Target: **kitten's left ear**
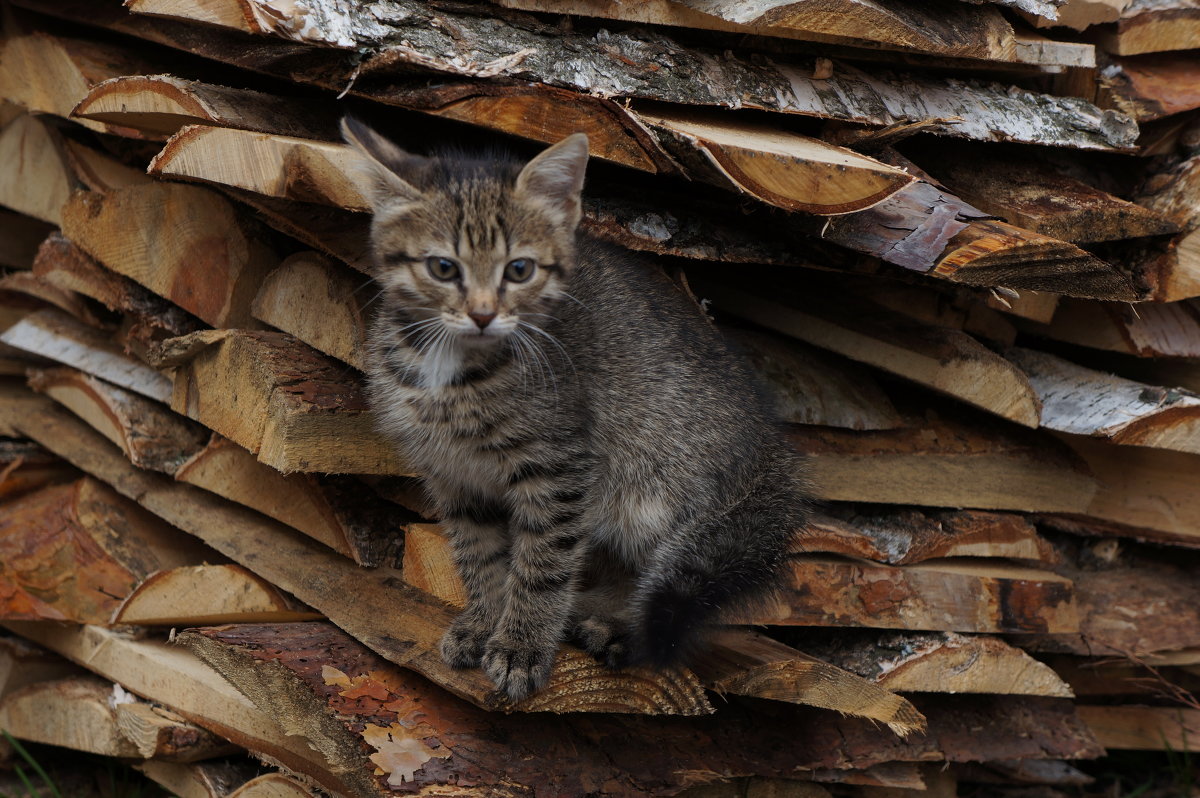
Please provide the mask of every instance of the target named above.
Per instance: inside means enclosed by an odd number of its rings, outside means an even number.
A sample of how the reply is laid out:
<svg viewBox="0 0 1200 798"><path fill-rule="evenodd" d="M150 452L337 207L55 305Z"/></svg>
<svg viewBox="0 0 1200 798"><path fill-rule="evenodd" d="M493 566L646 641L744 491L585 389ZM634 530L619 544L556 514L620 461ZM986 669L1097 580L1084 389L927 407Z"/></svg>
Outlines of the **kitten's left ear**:
<svg viewBox="0 0 1200 798"><path fill-rule="evenodd" d="M539 154L524 167L516 181L516 192L545 206L557 216L561 216L563 223L573 228L578 225L581 215L581 194L588 156L588 139L585 133L576 133L566 138Z"/></svg>
<svg viewBox="0 0 1200 798"><path fill-rule="evenodd" d="M398 201L403 204L415 202L422 198L422 192L405 177L421 168L427 159L408 153L366 125L351 116L347 116L342 119L340 127L345 141L360 155L360 163L347 175L375 210Z"/></svg>

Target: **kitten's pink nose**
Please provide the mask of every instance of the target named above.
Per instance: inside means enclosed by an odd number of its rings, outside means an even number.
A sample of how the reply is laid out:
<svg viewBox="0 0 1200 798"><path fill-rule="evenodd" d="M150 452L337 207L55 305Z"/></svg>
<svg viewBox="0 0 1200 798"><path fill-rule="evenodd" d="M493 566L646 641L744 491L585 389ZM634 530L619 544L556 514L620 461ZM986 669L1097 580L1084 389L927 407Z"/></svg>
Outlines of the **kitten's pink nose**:
<svg viewBox="0 0 1200 798"><path fill-rule="evenodd" d="M469 312L468 315L477 325L481 330L486 328L487 326L496 316L496 312Z"/></svg>

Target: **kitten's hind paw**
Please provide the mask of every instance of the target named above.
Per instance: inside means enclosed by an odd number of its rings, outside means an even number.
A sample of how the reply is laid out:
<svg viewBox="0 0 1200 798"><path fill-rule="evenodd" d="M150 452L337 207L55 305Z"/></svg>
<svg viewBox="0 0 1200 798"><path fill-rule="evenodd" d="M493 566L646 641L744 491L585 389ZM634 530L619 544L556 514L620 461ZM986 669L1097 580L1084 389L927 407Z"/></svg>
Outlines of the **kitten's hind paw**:
<svg viewBox="0 0 1200 798"><path fill-rule="evenodd" d="M502 691L514 702L518 702L544 687L548 683L557 647L556 645L541 646L527 642L519 642L498 632L487 641L482 661L483 669L496 685Z"/></svg>
<svg viewBox="0 0 1200 798"><path fill-rule="evenodd" d="M442 638L440 647L443 660L453 668L472 668L480 665L486 643L495 628L484 619L464 610L453 622Z"/></svg>
<svg viewBox="0 0 1200 798"><path fill-rule="evenodd" d="M623 623L615 619L598 616L591 616L582 620L572 631L570 639L610 669L619 670L627 665L629 653L628 637Z"/></svg>

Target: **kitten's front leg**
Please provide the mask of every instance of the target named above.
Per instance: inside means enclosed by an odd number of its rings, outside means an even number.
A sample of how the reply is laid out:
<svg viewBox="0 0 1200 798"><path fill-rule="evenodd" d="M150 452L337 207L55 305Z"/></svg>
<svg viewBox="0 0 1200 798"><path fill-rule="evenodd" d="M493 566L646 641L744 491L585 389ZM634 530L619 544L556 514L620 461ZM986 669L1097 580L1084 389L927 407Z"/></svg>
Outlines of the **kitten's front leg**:
<svg viewBox="0 0 1200 798"><path fill-rule="evenodd" d="M581 523L587 490L586 481L576 467L567 469L560 471L541 469L535 485L523 485L515 497L510 529L512 544L509 560L505 608L497 630L486 643L482 664L486 674L515 702L542 688L548 682L556 653L565 633L579 583L587 540Z"/></svg>
<svg viewBox="0 0 1200 798"><path fill-rule="evenodd" d="M486 642L498 627L505 601L509 545L507 533L507 509L494 501L464 497L443 507L444 522L449 535L455 562L468 596L467 606L454 620L441 641L441 653L447 664L457 668L475 667L480 664Z"/></svg>

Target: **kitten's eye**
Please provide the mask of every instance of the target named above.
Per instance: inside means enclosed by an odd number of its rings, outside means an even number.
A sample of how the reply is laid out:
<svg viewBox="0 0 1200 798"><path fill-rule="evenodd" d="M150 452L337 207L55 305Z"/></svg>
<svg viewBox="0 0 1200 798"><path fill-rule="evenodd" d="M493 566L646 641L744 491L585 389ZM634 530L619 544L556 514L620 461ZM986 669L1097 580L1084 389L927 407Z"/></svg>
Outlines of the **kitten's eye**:
<svg viewBox="0 0 1200 798"><path fill-rule="evenodd" d="M517 283L524 282L531 278L537 268L534 260L521 258L516 259L508 263L505 269L504 275L507 280Z"/></svg>
<svg viewBox="0 0 1200 798"><path fill-rule="evenodd" d="M454 260L447 258L435 256L431 256L426 259L428 271L435 278L442 281L448 281L456 279L460 276L460 267Z"/></svg>

